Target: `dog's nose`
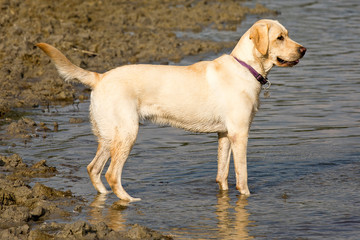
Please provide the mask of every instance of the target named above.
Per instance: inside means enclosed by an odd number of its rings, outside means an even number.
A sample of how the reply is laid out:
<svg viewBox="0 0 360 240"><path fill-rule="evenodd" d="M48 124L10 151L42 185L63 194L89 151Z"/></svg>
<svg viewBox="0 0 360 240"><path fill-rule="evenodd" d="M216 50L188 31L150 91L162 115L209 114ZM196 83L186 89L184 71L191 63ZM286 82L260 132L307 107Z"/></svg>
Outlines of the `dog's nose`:
<svg viewBox="0 0 360 240"><path fill-rule="evenodd" d="M305 47L301 46L301 48L300 46L298 50L302 57L303 56L304 56L307 50Z"/></svg>

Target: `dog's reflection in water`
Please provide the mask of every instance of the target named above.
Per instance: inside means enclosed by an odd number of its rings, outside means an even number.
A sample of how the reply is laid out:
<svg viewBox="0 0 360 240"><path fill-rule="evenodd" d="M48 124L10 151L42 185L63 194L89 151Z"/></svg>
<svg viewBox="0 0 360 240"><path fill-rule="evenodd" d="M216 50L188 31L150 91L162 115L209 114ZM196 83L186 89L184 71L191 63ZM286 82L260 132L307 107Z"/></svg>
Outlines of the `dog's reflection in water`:
<svg viewBox="0 0 360 240"><path fill-rule="evenodd" d="M242 195L237 196L237 200L234 206L231 203L231 199L229 196L228 191L220 191L217 196L218 200L216 208L216 216L218 220L218 239L253 239L253 237L249 236L249 232L248 228L251 223L249 219L250 214L245 207L249 204L246 196Z"/></svg>
<svg viewBox="0 0 360 240"><path fill-rule="evenodd" d="M90 204L89 213L89 218L90 216L89 223L94 224L101 222L105 222L109 227L115 231L126 231L126 220L123 215L123 210L127 209L129 202L127 201L119 200L115 202L110 206L106 205L107 195L105 194L97 194L94 199L94 201Z"/></svg>
<svg viewBox="0 0 360 240"><path fill-rule="evenodd" d="M236 196L238 197L234 205L227 191L220 191L217 195L217 199L215 215L218 221L217 230L218 239L253 239L253 237L249 236L248 226L253 223L248 219L250 215L246 208L248 201L246 196L242 195ZM127 222L124 212L128 207L130 203L126 201L120 200L116 201L110 206L106 205L107 195L105 194L99 194L95 196L94 201L90 204L89 215L89 223L94 224L101 222L105 222L109 227L115 231L125 231L127 227L126 220ZM182 228L182 232L175 232L172 234L186 235L186 227ZM170 228L168 232L172 232Z"/></svg>

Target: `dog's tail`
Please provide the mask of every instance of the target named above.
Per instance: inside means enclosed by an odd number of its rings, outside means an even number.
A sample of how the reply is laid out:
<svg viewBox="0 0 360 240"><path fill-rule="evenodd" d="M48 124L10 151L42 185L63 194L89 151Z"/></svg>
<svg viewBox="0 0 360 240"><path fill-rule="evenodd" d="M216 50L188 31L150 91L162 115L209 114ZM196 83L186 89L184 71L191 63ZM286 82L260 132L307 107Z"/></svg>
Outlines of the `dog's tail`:
<svg viewBox="0 0 360 240"><path fill-rule="evenodd" d="M44 43L39 43L35 45L45 52L53 61L61 77L62 77L67 81L73 80L77 79L84 84L92 88L95 87L100 78L100 74L93 72L85 70L71 63L59 50L52 46L48 44Z"/></svg>

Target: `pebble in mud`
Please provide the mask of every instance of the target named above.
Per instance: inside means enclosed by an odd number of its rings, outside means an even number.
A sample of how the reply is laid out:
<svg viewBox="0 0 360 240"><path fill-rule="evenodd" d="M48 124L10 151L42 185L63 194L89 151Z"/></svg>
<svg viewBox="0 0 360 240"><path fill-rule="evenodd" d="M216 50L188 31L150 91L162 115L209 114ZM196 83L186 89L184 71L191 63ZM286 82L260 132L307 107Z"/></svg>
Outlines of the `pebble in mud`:
<svg viewBox="0 0 360 240"><path fill-rule="evenodd" d="M59 128L59 124L56 122L54 122L53 125L53 130L54 132L58 132Z"/></svg>
<svg viewBox="0 0 360 240"><path fill-rule="evenodd" d="M84 121L84 119L78 118L70 118L69 121L69 123L76 124L85 122Z"/></svg>

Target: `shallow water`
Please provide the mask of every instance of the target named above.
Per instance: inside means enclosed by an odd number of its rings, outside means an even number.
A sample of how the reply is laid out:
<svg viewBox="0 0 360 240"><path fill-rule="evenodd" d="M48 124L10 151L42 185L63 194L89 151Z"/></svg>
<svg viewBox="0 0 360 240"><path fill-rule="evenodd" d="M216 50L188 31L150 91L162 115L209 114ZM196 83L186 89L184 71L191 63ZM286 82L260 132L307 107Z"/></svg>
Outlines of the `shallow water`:
<svg viewBox="0 0 360 240"><path fill-rule="evenodd" d="M179 239L357 239L360 234L360 83L360 25L360 7L357 0L335 1L322 0L316 1L285 1L263 0L267 7L281 11L281 15L276 17L289 31L292 38L307 47L308 51L298 66L291 68L274 68L268 77L272 83L270 98L262 99L262 104L251 128L248 152L248 164L249 186L252 196L246 199L240 196L235 189L235 179L232 166L230 170L228 193L220 193L215 182L216 170L217 134L194 134L167 127L160 127L146 123L141 126L137 142L124 169L123 180L125 189L135 197L141 197L142 201L126 205L111 194L104 198L98 197L87 176L86 167L95 154L96 144L88 120L88 102L44 112L35 109L33 119L51 124L57 120L60 132L47 134L46 138L35 138L27 144L19 143L14 147L0 146L0 152L16 152L29 161L47 160L49 165L56 166L60 174L50 179L38 179L49 186L71 191L89 201L89 208L85 209L80 217L91 222L104 221L114 228L120 230L130 223L137 223L172 234ZM197 36L208 38L237 40L258 18L249 16L235 32L219 32L208 29ZM186 64L203 59L214 59L216 55L203 57L199 56L185 59L181 64ZM83 118L85 122L77 124L69 124L70 117Z"/></svg>

